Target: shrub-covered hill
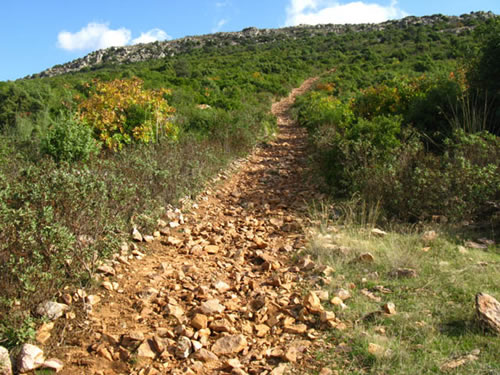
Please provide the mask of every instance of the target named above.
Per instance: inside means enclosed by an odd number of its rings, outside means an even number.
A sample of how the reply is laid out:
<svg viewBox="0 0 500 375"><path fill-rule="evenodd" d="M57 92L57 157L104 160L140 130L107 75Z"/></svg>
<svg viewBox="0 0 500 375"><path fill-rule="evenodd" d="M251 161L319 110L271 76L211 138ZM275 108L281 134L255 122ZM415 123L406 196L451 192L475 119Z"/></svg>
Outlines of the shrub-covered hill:
<svg viewBox="0 0 500 375"><path fill-rule="evenodd" d="M391 163L406 144L419 155L429 155L430 165L444 161L432 155L445 155L458 163L480 146L487 158L476 180L487 178L488 197L484 204L498 198L498 188L489 177L499 174L490 165L498 149L494 132L472 138L449 131L447 118L461 124L471 107L447 107L446 97L458 106L462 97L473 104L488 102L488 121L497 121L498 87L484 77L497 70L495 42L490 31L499 25L495 16L489 13L476 13L459 17L434 16L419 18L412 17L379 25L299 27L279 30L249 30L97 52L77 61L49 70L37 78L0 83L0 344L13 346L31 334L33 322L30 313L34 306L69 283L85 285L90 282L100 258L109 257L132 226L150 231L167 206L187 195L192 195L232 158L245 153L275 132L275 119L268 113L272 100L283 95L307 77L334 70L299 106L299 121L310 129L315 159L335 194L374 191L354 174L361 162L365 171L394 170L401 172L414 170ZM469 86L481 94L488 83L488 99L481 95L464 97ZM474 200L484 192L482 185L467 196ZM397 182L375 174L381 184ZM460 213L478 215L467 205ZM457 138L462 144L443 147ZM411 211L410 219L422 216ZM432 128L434 121L445 128ZM363 158L351 160L353 154ZM474 163L469 169L476 174Z"/></svg>

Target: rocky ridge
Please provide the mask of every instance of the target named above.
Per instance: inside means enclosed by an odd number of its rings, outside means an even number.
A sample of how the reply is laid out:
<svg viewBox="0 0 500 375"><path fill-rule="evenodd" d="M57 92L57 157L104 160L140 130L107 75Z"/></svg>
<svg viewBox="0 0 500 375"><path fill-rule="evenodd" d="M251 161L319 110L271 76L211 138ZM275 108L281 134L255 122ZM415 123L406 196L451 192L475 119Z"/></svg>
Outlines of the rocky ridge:
<svg viewBox="0 0 500 375"><path fill-rule="evenodd" d="M442 31L458 33L471 29L476 21L497 17L491 12L475 12L458 16L435 15L420 17L411 16L398 20L392 20L377 24L340 25L336 24L312 25L303 25L274 29L260 29L253 27L246 28L238 32L226 32L197 36L189 36L175 40L119 47L112 47L92 52L86 56L61 65L58 65L26 78L50 77L80 71L87 68L92 69L104 64L124 64L170 57L179 54L185 53L193 49L208 47L220 48L226 46L231 46L270 43L289 38L297 39L330 34L341 34L352 32L380 31L392 28L400 29L412 26L427 26L434 25L439 26Z"/></svg>

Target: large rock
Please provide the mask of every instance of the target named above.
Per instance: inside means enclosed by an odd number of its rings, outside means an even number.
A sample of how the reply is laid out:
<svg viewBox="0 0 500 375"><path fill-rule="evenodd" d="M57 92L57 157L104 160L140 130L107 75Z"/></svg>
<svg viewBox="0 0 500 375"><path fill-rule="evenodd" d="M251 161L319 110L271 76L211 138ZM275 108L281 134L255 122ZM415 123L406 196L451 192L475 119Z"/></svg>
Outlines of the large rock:
<svg viewBox="0 0 500 375"><path fill-rule="evenodd" d="M12 366L8 350L5 348L0 346L0 375L12 375Z"/></svg>
<svg viewBox="0 0 500 375"><path fill-rule="evenodd" d="M39 304L36 310L37 314L43 317L47 317L50 320L55 320L61 317L65 311L69 308L67 305L52 301L46 301L40 304Z"/></svg>
<svg viewBox="0 0 500 375"><path fill-rule="evenodd" d="M36 346L29 344L24 344L22 347L17 360L17 368L18 372L23 373L31 371L36 369L42 366L45 361L44 353L41 349Z"/></svg>
<svg viewBox="0 0 500 375"><path fill-rule="evenodd" d="M229 354L233 354L238 353L243 350L247 347L247 341L243 335L228 335L230 336L225 336L217 340L212 347L212 352L218 355Z"/></svg>
<svg viewBox="0 0 500 375"><path fill-rule="evenodd" d="M488 328L500 335L500 303L493 297L487 294L483 293L476 294L476 309L479 320Z"/></svg>

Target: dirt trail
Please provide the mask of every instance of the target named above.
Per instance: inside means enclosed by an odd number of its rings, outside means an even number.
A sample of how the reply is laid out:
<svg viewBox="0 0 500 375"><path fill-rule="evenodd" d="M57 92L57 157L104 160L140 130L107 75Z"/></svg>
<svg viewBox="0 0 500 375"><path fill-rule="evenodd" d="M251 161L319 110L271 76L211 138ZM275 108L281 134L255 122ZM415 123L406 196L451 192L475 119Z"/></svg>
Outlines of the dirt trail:
<svg viewBox="0 0 500 375"><path fill-rule="evenodd" d="M62 374L279 374L287 368L301 373L318 341L318 317L305 310L303 299L297 292L305 274L288 259L303 244L302 219L305 202L311 198L312 188L304 179L306 136L302 129L297 128L288 114L296 96L308 90L316 79L309 79L287 97L271 107L278 119L279 133L274 141L257 149L239 164L232 175L220 174L220 183L203 193L187 213L170 212L169 224L161 229L162 235L150 243L140 242L130 247L134 254L126 257L127 249L112 264L117 275L103 276L106 288L97 296L101 299L91 307L87 302L87 314L66 323L64 340L50 352L65 363Z"/></svg>

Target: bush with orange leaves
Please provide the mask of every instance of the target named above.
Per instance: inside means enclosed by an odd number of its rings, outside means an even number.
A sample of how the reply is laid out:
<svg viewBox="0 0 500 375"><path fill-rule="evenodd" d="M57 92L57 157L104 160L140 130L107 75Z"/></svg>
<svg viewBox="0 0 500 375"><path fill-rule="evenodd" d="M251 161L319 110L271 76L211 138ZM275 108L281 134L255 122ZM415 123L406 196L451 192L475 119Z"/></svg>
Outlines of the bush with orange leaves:
<svg viewBox="0 0 500 375"><path fill-rule="evenodd" d="M171 92L167 89L149 90L143 88L143 81L138 78L132 79L117 79L106 82L95 80L91 84L87 84L88 94L87 98L79 102L78 111L80 118L93 127L95 136L108 148L114 150L119 150L125 145L135 142L142 143L149 143L165 136L171 139L175 139L179 129L169 120L175 111L166 101L165 96Z"/></svg>

